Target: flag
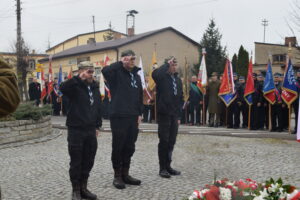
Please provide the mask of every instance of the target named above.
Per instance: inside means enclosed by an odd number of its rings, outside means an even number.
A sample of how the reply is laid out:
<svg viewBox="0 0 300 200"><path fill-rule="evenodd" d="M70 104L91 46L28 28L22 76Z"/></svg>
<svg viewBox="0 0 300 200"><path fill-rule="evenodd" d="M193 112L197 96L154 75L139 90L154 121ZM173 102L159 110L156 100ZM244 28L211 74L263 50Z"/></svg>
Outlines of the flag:
<svg viewBox="0 0 300 200"><path fill-rule="evenodd" d="M189 91L188 76L188 67L187 58L185 57L184 73L183 82L184 80L183 85L183 91L184 101L187 102L189 98Z"/></svg>
<svg viewBox="0 0 300 200"><path fill-rule="evenodd" d="M207 93L206 92L205 88L207 84L207 74L205 58L205 54L203 54L201 62L199 69L197 84L198 87L203 94Z"/></svg>
<svg viewBox="0 0 300 200"><path fill-rule="evenodd" d="M295 80L293 67L291 61L291 59L288 60L288 65L286 69L283 83L281 96L284 101L287 105L289 105L295 101L298 95L297 92L296 80Z"/></svg>
<svg viewBox="0 0 300 200"><path fill-rule="evenodd" d="M62 66L60 64L59 70L58 79L58 83L59 87L60 85L64 80L62 79L64 79L62 71Z"/></svg>
<svg viewBox="0 0 300 200"><path fill-rule="evenodd" d="M147 88L147 84L146 86L144 71L142 62L142 58L140 55L139 66L140 70L138 71L138 75L139 75L141 79L142 87L144 91L151 100L152 98L152 97L149 92Z"/></svg>
<svg viewBox="0 0 300 200"><path fill-rule="evenodd" d="M71 79L73 76L72 67L72 65L68 74L68 79Z"/></svg>
<svg viewBox="0 0 300 200"><path fill-rule="evenodd" d="M48 81L48 93L49 97L50 95L53 90L53 80L52 65L52 56L49 56L49 66Z"/></svg>
<svg viewBox="0 0 300 200"><path fill-rule="evenodd" d="M45 84L44 71L42 67L41 74L41 84L40 82L41 86L41 97L40 97L42 101L47 94Z"/></svg>
<svg viewBox="0 0 300 200"><path fill-rule="evenodd" d="M155 68L156 63L157 65L156 53L154 50L152 57L152 61L150 69L149 78L149 83L148 81L149 87L149 89L152 91L155 87L155 83L153 79L152 78L152 73Z"/></svg>
<svg viewBox="0 0 300 200"><path fill-rule="evenodd" d="M99 84L100 84L99 88L101 96L102 101L105 97L105 85L104 78L102 73L100 73L99 78Z"/></svg>
<svg viewBox="0 0 300 200"><path fill-rule="evenodd" d="M221 85L219 90L219 94L218 94L221 99L225 104L228 107L236 98L235 86L234 84L232 67L231 63L227 58L226 62L222 79Z"/></svg>
<svg viewBox="0 0 300 200"><path fill-rule="evenodd" d="M107 66L109 61L111 60L109 58L106 54L104 57L104 64L103 62L104 66Z"/></svg>
<svg viewBox="0 0 300 200"><path fill-rule="evenodd" d="M276 100L275 87L273 78L271 62L269 60L267 68L266 77L264 82L263 91L264 94L263 94L265 98L269 103L274 104Z"/></svg>
<svg viewBox="0 0 300 200"><path fill-rule="evenodd" d="M253 96L252 96L255 91L254 85L253 72L252 58L251 56L249 64L248 69L247 79L245 88L244 95L245 101L249 104L247 105L252 105L253 103Z"/></svg>

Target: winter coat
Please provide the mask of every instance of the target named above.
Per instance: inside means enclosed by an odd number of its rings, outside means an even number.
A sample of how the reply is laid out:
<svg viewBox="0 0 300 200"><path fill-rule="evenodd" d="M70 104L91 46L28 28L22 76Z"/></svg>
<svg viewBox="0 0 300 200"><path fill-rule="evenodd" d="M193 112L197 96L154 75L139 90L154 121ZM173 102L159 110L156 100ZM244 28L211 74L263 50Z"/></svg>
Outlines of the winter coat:
<svg viewBox="0 0 300 200"><path fill-rule="evenodd" d="M220 82L218 79L217 81L213 81L209 82L209 83L207 87L207 94L209 103L208 104L208 112L210 113L214 113L219 114L220 112L219 105L221 100L220 99L218 95L220 86Z"/></svg>
<svg viewBox="0 0 300 200"><path fill-rule="evenodd" d="M134 67L131 72L124 68L122 62L117 62L103 68L102 71L104 77L108 83L110 89L111 95L111 99L109 111L109 115L112 117L116 116L117 117L126 117L142 115L143 105L143 91L140 76L136 73L141 69L137 67Z"/></svg>

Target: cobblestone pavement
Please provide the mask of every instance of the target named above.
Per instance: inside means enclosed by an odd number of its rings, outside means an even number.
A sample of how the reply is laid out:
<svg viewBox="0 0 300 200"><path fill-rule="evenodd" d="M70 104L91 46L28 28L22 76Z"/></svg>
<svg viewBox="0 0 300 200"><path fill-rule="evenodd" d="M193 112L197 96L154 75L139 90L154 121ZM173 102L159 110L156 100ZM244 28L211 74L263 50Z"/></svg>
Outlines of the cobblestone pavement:
<svg viewBox="0 0 300 200"><path fill-rule="evenodd" d="M182 175L168 179L163 179L158 176L157 133L141 133L136 144L136 151L134 155L130 174L144 181L141 186L129 186L124 190L117 190L112 185L113 173L110 160L111 146L111 134L107 132L102 132L98 139L99 146L94 167L92 171L88 187L98 195L99 199L114 199L131 200L135 199L166 200L181 199L190 195L194 189L198 189L213 180L215 173L219 179L225 177L232 179L251 178L262 181L270 177L276 178L281 177L285 181L300 187L300 163L299 159L300 151L300 144L294 141L268 138L261 139L255 138L221 137L205 135L185 134L178 135L173 157L173 166L182 171ZM49 141L16 147L0 149L0 183L5 200L63 200L70 199L71 189L68 174L68 165L69 159L67 151L66 130L62 130L62 134Z"/></svg>

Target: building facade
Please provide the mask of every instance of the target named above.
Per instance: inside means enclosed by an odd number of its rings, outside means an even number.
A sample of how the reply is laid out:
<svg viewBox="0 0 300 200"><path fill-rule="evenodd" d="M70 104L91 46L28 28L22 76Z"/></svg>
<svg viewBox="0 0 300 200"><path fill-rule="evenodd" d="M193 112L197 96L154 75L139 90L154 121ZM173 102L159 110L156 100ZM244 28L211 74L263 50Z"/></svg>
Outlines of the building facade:
<svg viewBox="0 0 300 200"><path fill-rule="evenodd" d="M58 73L60 65L62 67L62 71L67 74L70 70L75 71L77 70L77 64L83 61L91 61L96 67L100 67L103 62L105 56L108 56L110 60L109 63L119 60L122 51L129 49L133 50L137 55L136 65L138 65L140 56L141 56L144 69L146 74L148 74L152 66L152 55L155 50L157 57L157 64L159 65L163 64L164 60L171 55L177 57L179 68L181 75L187 59L188 65L191 69L195 64L199 63L199 51L198 53L199 44L178 31L171 27L165 28L124 38L96 43L92 43L75 47L58 53L52 56L52 67L53 73ZM49 63L49 59L45 58L38 61L43 65L45 73L48 73Z"/></svg>
<svg viewBox="0 0 300 200"><path fill-rule="evenodd" d="M276 72L283 73L285 69L286 59L287 59L287 55L290 55L292 60L293 66L296 68L300 68L300 49L297 45L297 41L295 37L287 37L284 44L275 44L265 43L255 42L255 59L254 70L259 71L265 71L267 67L268 60L270 59L272 63L273 72Z"/></svg>

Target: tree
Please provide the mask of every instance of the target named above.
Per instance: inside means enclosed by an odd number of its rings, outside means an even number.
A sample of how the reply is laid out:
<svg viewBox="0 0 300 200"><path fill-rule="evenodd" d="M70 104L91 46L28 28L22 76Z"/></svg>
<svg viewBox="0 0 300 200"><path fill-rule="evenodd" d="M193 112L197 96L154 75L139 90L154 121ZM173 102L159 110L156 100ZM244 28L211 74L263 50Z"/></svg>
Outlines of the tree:
<svg viewBox="0 0 300 200"><path fill-rule="evenodd" d="M112 28L111 21L109 24L109 29L103 36L104 41L113 40L114 38L114 34Z"/></svg>
<svg viewBox="0 0 300 200"><path fill-rule="evenodd" d="M237 70L238 60L238 58L236 54L234 54L231 61L232 63L232 67L234 72L238 71Z"/></svg>
<svg viewBox="0 0 300 200"><path fill-rule="evenodd" d="M16 64L17 68L17 74L19 91L21 99L22 102L24 96L27 101L29 99L28 95L27 82L27 74L30 72L29 69L30 54L29 56L30 49L29 47L25 42L23 38L22 38L20 42L20 63L18 66L17 57L17 42L16 42L12 45L12 49L14 53L15 51L16 58L11 60L13 61L12 62Z"/></svg>
<svg viewBox="0 0 300 200"><path fill-rule="evenodd" d="M300 33L300 5L299 6L300 0L294 0L292 4L292 13L291 11L292 23L294 24L294 28L295 27L297 32ZM293 34L295 35L295 33L293 29L292 28L288 22L288 25Z"/></svg>
<svg viewBox="0 0 300 200"><path fill-rule="evenodd" d="M249 53L245 50L243 46L241 44L241 46L238 53L237 63L237 67L236 71L238 74L239 75L246 76L247 74L249 62Z"/></svg>
<svg viewBox="0 0 300 200"><path fill-rule="evenodd" d="M208 76L210 76L212 72L215 72L222 73L224 69L226 57L226 47L223 47L221 44L222 35L220 33L214 21L214 19L211 19L207 29L206 30L200 42L200 46L199 50L200 56L200 60L201 62L202 54L202 48L205 48L206 52L206 63ZM199 67L199 65L195 66L197 67L195 71L198 73Z"/></svg>

